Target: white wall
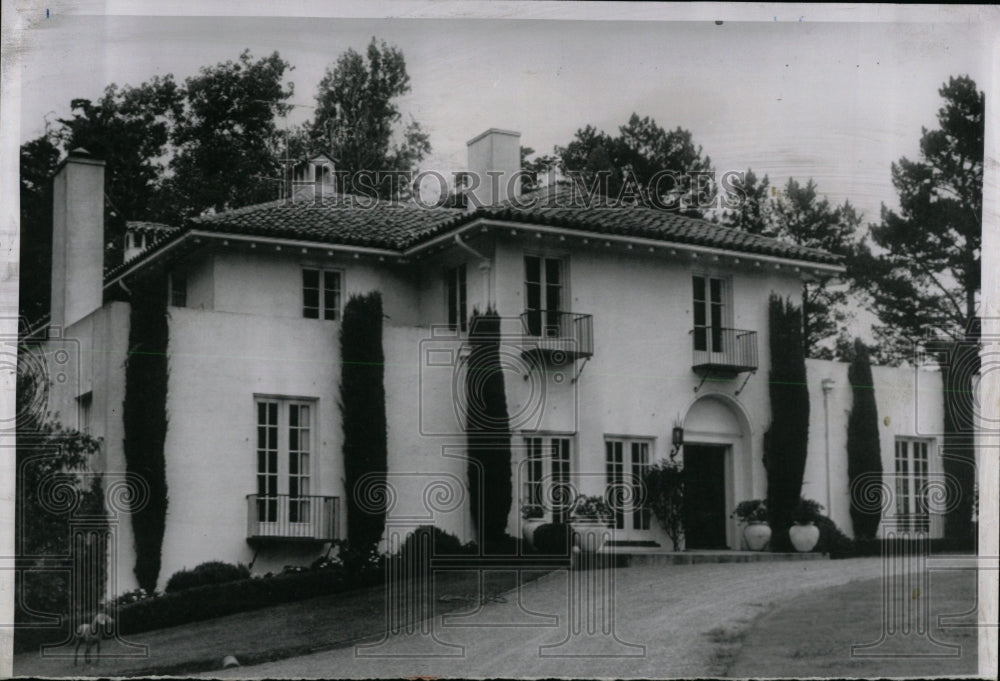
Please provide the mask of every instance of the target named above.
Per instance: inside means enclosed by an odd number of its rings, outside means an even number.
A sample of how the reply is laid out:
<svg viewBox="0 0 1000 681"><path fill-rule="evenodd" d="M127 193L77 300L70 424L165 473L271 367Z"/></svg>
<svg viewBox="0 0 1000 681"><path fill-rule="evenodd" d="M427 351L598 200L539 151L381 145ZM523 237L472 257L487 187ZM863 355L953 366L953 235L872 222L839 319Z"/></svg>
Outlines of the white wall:
<svg viewBox="0 0 1000 681"><path fill-rule="evenodd" d="M850 515L850 494L847 470L847 424L853 401L852 391L847 376L848 364L821 360L807 360L807 369L811 407L809 448L802 494L826 506L828 514L847 535L854 536ZM927 438L932 442L929 454L929 477L939 479L942 474L941 455L943 423L943 404L941 377L938 372L923 369L882 367L874 366L872 370L878 418L884 482L893 490L895 443L897 437ZM829 431L829 460L827 460L825 435L826 431L821 384L823 378L833 379L834 385L828 397ZM943 515L931 513L931 537L943 537Z"/></svg>

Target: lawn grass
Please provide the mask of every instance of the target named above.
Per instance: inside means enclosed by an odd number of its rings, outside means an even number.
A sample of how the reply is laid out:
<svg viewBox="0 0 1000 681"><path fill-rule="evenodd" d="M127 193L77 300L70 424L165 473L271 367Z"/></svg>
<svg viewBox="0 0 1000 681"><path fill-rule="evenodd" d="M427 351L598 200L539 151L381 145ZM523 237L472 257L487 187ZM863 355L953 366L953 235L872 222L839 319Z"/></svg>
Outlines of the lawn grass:
<svg viewBox="0 0 1000 681"><path fill-rule="evenodd" d="M977 629L973 627L941 627L937 616L969 612L976 605L976 572L970 571L931 571L928 628L929 636L938 642L961 646L957 654L933 643L915 631L892 639L876 650L880 657L852 655L852 646L878 642L882 636L886 618L883 612L883 583L881 579L859 581L798 597L775 607L747 627L737 651L732 650L732 636L709 635L710 639L720 639L720 661L725 663L725 676L736 678L759 677L923 677L973 675L978 673ZM950 657L928 657L927 654L954 655ZM914 600L923 596L915 591L910 598ZM914 618L911 625L915 630L918 621Z"/></svg>
<svg viewBox="0 0 1000 681"><path fill-rule="evenodd" d="M120 642L109 640L102 645L102 658L98 664L84 665L74 666L71 657L41 657L38 652L18 654L14 659L15 676L126 676L183 675L220 669L224 656L234 655L241 664L255 664L349 645L367 639L378 640L386 633L386 598L384 585L380 585L231 615L215 619L122 637L129 643L148 645L148 656L122 659L110 656L132 652ZM473 611L483 598L517 588L517 574L512 571L488 571L483 573L481 587L479 571L445 571L435 575L432 594L434 614ZM542 570L525 571L520 575L523 582L532 581L546 573ZM52 651L57 655L73 655L71 646Z"/></svg>

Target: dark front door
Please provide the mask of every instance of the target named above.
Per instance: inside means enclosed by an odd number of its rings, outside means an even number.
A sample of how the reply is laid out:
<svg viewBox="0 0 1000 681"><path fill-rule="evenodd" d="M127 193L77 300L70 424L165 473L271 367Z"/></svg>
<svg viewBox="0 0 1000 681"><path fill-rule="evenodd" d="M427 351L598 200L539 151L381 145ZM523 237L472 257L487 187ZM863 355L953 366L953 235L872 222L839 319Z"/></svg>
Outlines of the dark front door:
<svg viewBox="0 0 1000 681"><path fill-rule="evenodd" d="M684 514L685 545L687 549L728 549L726 541L725 470L724 460L726 447L717 445L685 445L683 449L685 479Z"/></svg>

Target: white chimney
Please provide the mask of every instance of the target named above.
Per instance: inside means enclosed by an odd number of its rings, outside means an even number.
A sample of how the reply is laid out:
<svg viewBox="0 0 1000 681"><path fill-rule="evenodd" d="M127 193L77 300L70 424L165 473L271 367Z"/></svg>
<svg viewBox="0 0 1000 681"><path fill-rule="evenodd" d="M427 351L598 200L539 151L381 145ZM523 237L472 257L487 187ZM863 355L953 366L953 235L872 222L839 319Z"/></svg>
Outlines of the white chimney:
<svg viewBox="0 0 1000 681"><path fill-rule="evenodd" d="M103 306L104 206L104 185L105 163L92 157L85 149L74 149L60 165L53 180L53 233L51 311L51 325L65 328Z"/></svg>
<svg viewBox="0 0 1000 681"><path fill-rule="evenodd" d="M468 171L471 175L469 187L471 195L467 198L470 210L480 206L492 206L518 197L520 189L520 178L518 174L521 169L520 154L520 132L491 128L467 142L468 160Z"/></svg>

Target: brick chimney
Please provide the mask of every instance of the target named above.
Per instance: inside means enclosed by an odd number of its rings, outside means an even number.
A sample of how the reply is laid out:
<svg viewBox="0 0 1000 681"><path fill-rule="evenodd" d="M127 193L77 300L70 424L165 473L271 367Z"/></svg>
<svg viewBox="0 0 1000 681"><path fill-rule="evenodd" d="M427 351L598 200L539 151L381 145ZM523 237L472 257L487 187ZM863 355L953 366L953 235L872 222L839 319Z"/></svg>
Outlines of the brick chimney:
<svg viewBox="0 0 1000 681"><path fill-rule="evenodd" d="M468 170L471 175L471 195L468 200L468 206L473 209L480 205L491 206L517 197L520 192L520 179L517 175L521 169L520 156L520 132L491 128L467 142L468 162Z"/></svg>
<svg viewBox="0 0 1000 681"><path fill-rule="evenodd" d="M84 149L73 149L59 166L53 181L53 234L51 310L51 325L66 328L99 308L103 305L104 211L104 161L96 159Z"/></svg>

